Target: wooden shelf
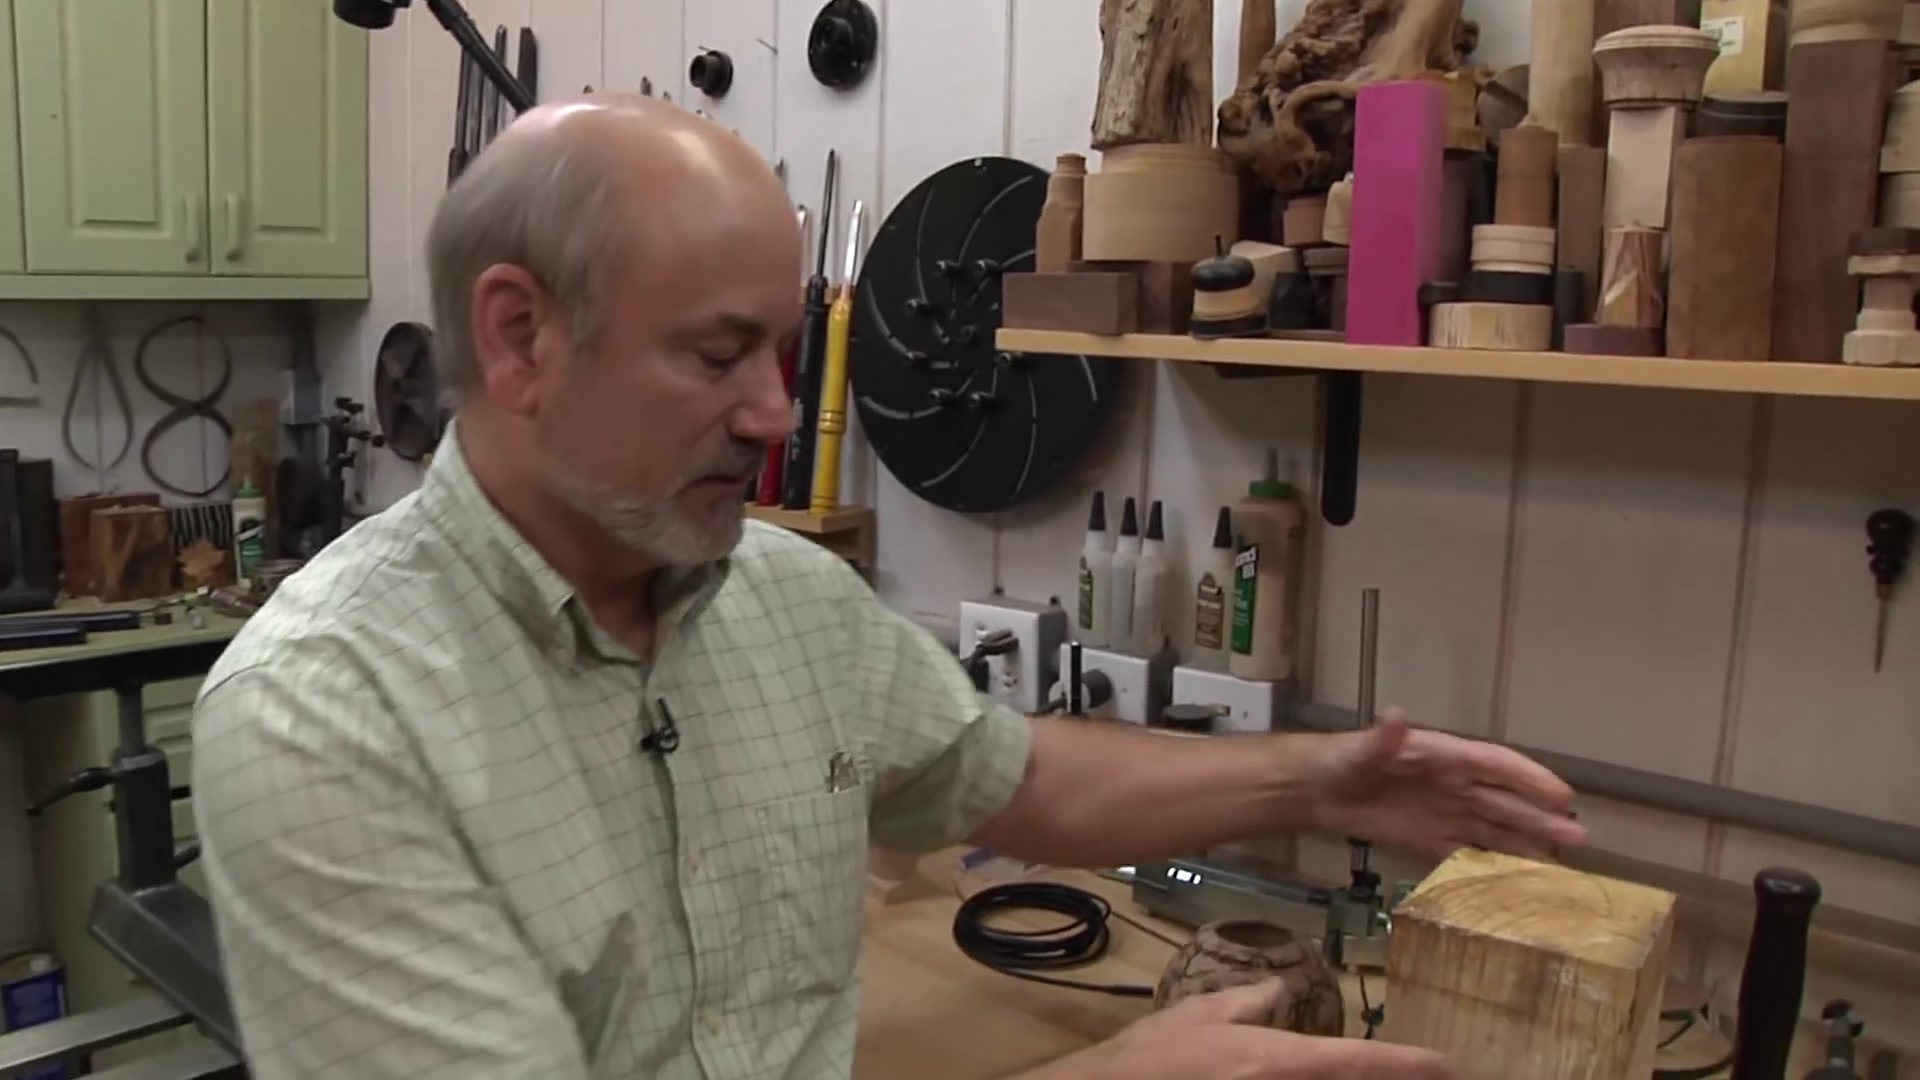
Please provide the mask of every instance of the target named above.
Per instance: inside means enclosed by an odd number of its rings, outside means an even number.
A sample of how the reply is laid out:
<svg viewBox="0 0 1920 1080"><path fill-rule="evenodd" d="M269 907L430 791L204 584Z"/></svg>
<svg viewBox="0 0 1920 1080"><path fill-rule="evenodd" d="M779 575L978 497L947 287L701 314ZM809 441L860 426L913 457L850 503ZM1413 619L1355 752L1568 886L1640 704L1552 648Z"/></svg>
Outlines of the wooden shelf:
<svg viewBox="0 0 1920 1080"><path fill-rule="evenodd" d="M1182 335L1103 336L1068 332L1001 329L997 335L998 347L1013 352L1149 359L1313 371L1337 370L1778 395L1920 401L1920 369L1777 362L1764 363L1582 355L1559 353L1365 346L1272 339L1198 340Z"/></svg>
<svg viewBox="0 0 1920 1080"><path fill-rule="evenodd" d="M873 519L873 510L861 507L845 507L826 512L800 511L749 504L747 511L749 517L809 536L828 536L859 531L870 526Z"/></svg>

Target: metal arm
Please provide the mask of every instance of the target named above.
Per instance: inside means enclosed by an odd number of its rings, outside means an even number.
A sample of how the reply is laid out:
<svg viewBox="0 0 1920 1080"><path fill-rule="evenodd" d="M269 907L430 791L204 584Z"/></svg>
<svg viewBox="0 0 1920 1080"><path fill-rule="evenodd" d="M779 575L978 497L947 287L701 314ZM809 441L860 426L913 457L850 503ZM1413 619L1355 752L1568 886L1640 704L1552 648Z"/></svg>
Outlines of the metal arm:
<svg viewBox="0 0 1920 1080"><path fill-rule="evenodd" d="M493 52L458 0L425 0L428 10L500 92L503 99L519 113L529 110L535 103L534 96ZM369 30L386 28L392 24L396 10L412 6L412 0L334 0L333 10L336 16L353 25Z"/></svg>

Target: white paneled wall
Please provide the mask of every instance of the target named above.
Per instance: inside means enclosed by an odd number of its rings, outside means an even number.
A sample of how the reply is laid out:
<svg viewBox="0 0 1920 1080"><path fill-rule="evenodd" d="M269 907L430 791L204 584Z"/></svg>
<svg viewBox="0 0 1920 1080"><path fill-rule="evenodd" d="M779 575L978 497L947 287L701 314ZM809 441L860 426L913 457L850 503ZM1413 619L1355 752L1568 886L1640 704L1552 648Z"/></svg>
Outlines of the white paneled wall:
<svg viewBox="0 0 1920 1080"><path fill-rule="evenodd" d="M1887 671L1871 673L1872 594L1861 522L1882 504L1920 511L1920 411L1911 405L1796 401L1380 376L1368 381L1357 520L1311 536L1312 696L1332 704L1354 704L1360 590L1383 590L1379 693L1428 723L1920 825L1920 791L1907 777L1920 757L1920 587L1894 613ZM472 0L482 30L532 21L541 36L543 97L594 87L632 92L641 80L736 130L785 168L795 201L818 205L825 150L841 152L841 208L856 197L883 212L931 172L970 155L1006 154L1047 166L1058 153L1086 151L1099 49L1095 0L872 0L884 23L879 69L853 93L825 91L805 72L804 43L815 0ZM1226 383L1204 368L1139 364L1111 432L1065 489L995 518L964 518L912 498L861 450L850 453L848 491L865 494L880 515L878 586L892 605L917 615L951 619L959 600L998 588L1033 599L1066 593L1090 491L1164 500L1174 549L1196 557L1207 547L1216 508L1238 496L1271 446L1311 485L1317 473L1315 386L1305 378ZM364 396L371 346L391 320L429 316L420 243L441 190L453 112L454 46L421 12L378 36L373 51L374 301L330 328L330 374L337 388ZM1920 872L1595 798L1580 808L1604 848L1743 881L1768 861L1800 864L1826 881L1829 902L1920 925ZM1478 60L1496 68L1526 60L1529 0L1467 0L1482 29ZM685 66L700 46L726 50L737 62L735 88L721 103L687 94ZM1216 95L1226 93L1239 3L1216 0ZM379 502L413 487L412 467L382 458L372 484ZM1879 1017L1901 1015L1885 988L1848 986ZM1711 971L1737 968L1738 952L1711 951ZM1296 20L1304 0L1281 0L1282 31Z"/></svg>

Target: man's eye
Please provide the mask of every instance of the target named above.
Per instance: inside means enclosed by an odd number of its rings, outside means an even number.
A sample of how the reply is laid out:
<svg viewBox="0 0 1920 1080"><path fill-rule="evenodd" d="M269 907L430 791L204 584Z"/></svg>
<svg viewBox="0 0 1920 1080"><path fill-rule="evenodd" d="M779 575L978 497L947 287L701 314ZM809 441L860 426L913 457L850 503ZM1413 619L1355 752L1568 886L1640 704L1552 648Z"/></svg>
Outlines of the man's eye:
<svg viewBox="0 0 1920 1080"><path fill-rule="evenodd" d="M704 352L700 353L702 361L709 369L719 372L729 370L737 364L745 354L734 350L733 352L717 353Z"/></svg>

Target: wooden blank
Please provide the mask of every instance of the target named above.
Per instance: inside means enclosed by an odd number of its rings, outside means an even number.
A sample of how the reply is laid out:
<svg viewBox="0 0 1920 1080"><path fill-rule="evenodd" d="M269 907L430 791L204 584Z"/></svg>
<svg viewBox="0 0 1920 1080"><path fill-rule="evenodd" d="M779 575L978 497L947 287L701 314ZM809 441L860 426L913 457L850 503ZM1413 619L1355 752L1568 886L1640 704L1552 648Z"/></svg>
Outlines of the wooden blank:
<svg viewBox="0 0 1920 1080"><path fill-rule="evenodd" d="M1495 224L1547 227L1554 227L1555 174L1558 144L1554 129L1532 124L1525 124L1507 131L1501 139L1495 193Z"/></svg>
<svg viewBox="0 0 1920 1080"><path fill-rule="evenodd" d="M1191 276L1192 264L1183 262L1084 261L1072 265L1072 272L1121 272L1133 275L1138 283L1136 307L1136 332L1185 335L1188 331L1193 299Z"/></svg>
<svg viewBox="0 0 1920 1080"><path fill-rule="evenodd" d="M1595 321L1605 325L1659 329L1663 322L1662 270L1665 235L1660 229L1618 228L1607 232L1601 294L1597 305Z"/></svg>
<svg viewBox="0 0 1920 1080"><path fill-rule="evenodd" d="M92 516L96 511L123 506L159 506L159 496L151 492L107 495L93 494L61 499L58 504L61 564L61 588L71 596L98 596L98 585L93 558Z"/></svg>
<svg viewBox="0 0 1920 1080"><path fill-rule="evenodd" d="M1103 155L1100 171L1088 175L1083 182L1082 249L1085 260L1199 261L1215 253L1216 238L1237 241L1240 221L1239 176L1223 153L1208 148L1168 144L1140 144L1114 148Z"/></svg>
<svg viewBox="0 0 1920 1080"><path fill-rule="evenodd" d="M1531 121L1554 133L1558 145L1585 145L1593 142L1593 99L1596 79L1590 53L1595 39L1595 0L1533 0L1528 104Z"/></svg>
<svg viewBox="0 0 1920 1080"><path fill-rule="evenodd" d="M166 511L156 506L120 506L95 511L91 517L92 559L99 598L109 602L158 598L173 593L174 553L171 528Z"/></svg>
<svg viewBox="0 0 1920 1080"><path fill-rule="evenodd" d="M1783 147L1768 138L1694 139L1682 145L1676 155L1668 305L1667 355L1680 358L1761 361L1771 359L1771 321L1756 315L1766 310L1773 293Z"/></svg>
<svg viewBox="0 0 1920 1080"><path fill-rule="evenodd" d="M1439 262L1448 89L1428 79L1365 85L1358 91L1349 293L1346 326L1347 341L1356 344L1421 345L1423 317L1417 299L1420 286L1434 277Z"/></svg>
<svg viewBox="0 0 1920 1080"><path fill-rule="evenodd" d="M1662 25L1699 26L1702 12L1702 0L1598 0L1595 19L1596 38L1617 30L1635 26Z"/></svg>
<svg viewBox="0 0 1920 1080"><path fill-rule="evenodd" d="M1103 45L1091 145L1100 150L1138 142L1211 146L1215 100L1212 86L1213 0L1102 0L1099 25Z"/></svg>
<svg viewBox="0 0 1920 1080"><path fill-rule="evenodd" d="M1606 150L1601 147L1562 147L1558 155L1557 256L1556 264L1559 269L1578 271L1582 276L1586 296L1582 318L1590 317L1596 304L1600 285L1604 231L1604 199L1606 172Z"/></svg>
<svg viewBox="0 0 1920 1080"><path fill-rule="evenodd" d="M1826 42L1875 40L1890 43L1899 37L1902 26L1904 0L1794 0L1789 38L1792 45L1811 44Z"/></svg>
<svg viewBox="0 0 1920 1080"><path fill-rule="evenodd" d="M1137 277L1127 273L1009 273L1002 276L1002 324L1008 328L1069 331L1108 335L1132 333L1137 329L1137 300L1140 289Z"/></svg>
<svg viewBox="0 0 1920 1080"><path fill-rule="evenodd" d="M1671 893L1544 863L1466 848L1450 857L1396 908L1389 957L1385 1042L1441 1050L1461 1076L1482 1080L1541 1080L1576 1077L1612 1080L1652 1076L1677 900Z"/></svg>
<svg viewBox="0 0 1920 1080"><path fill-rule="evenodd" d="M1772 332L1773 359L1813 362L1837 362L1855 314L1856 286L1846 271L1851 236L1875 223L1879 160L1886 104L1894 78L1894 55L1885 41L1838 41L1789 47L1787 87L1791 99L1783 174Z"/></svg>
<svg viewBox="0 0 1920 1080"><path fill-rule="evenodd" d="M1708 93L1777 90L1783 85L1788 29L1789 0L1703 0L1701 27L1716 32L1722 40L1721 53L1707 73L1705 87Z"/></svg>
<svg viewBox="0 0 1920 1080"><path fill-rule="evenodd" d="M1571 354L1613 356L1657 357L1663 355L1661 331L1653 328L1609 326L1592 323L1567 324L1563 329L1562 351Z"/></svg>
<svg viewBox="0 0 1920 1080"><path fill-rule="evenodd" d="M1646 108L1618 108L1611 110L1605 186L1605 225L1608 229L1628 227L1663 229L1667 227L1673 154L1686 134L1686 112L1675 105Z"/></svg>
<svg viewBox="0 0 1920 1080"><path fill-rule="evenodd" d="M1429 345L1436 348L1479 349L1510 351L1544 351L1550 347L1553 328L1552 306L1467 302L1436 304L1429 314Z"/></svg>

